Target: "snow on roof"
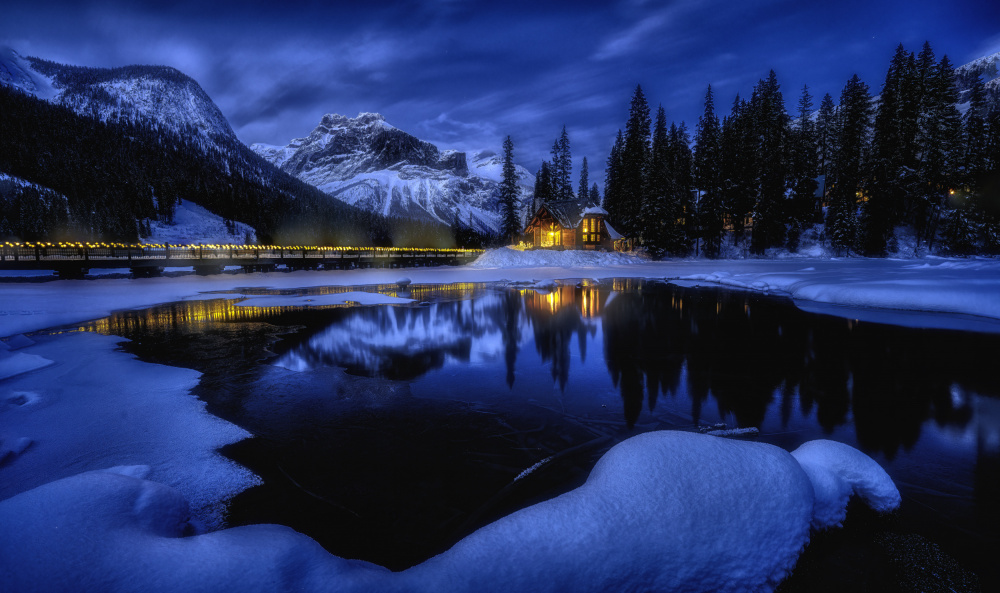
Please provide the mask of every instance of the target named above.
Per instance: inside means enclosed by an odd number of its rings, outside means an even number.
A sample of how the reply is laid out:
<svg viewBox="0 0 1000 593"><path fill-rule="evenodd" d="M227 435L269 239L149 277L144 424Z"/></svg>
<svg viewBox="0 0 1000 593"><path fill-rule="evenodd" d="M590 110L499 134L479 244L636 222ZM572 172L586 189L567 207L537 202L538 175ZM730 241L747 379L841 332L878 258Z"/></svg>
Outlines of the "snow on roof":
<svg viewBox="0 0 1000 593"><path fill-rule="evenodd" d="M605 220L605 225L607 229L609 236L613 241L622 239L624 236L619 233Z"/></svg>
<svg viewBox="0 0 1000 593"><path fill-rule="evenodd" d="M254 525L189 536L188 503L175 488L142 479L148 469L135 466L81 473L0 501L0 521L15 537L0 538L0 575L12 590L77 590L80 583L98 583L101 590L215 591L428 590L464 592L555 591L597 592L621 590L693 591L769 591L793 568L819 512L840 511L852 489L879 512L898 507L899 493L877 462L849 446L825 441L807 443L793 454L772 445L677 431L661 431L639 434L616 445L599 460L585 483L572 491L508 515L472 533L445 552L410 569L395 573L370 563L333 557L308 537L279 525Z"/></svg>
<svg viewBox="0 0 1000 593"><path fill-rule="evenodd" d="M599 206L592 206L584 209L582 213L584 216L589 215L603 215L605 216L609 214L606 210Z"/></svg>

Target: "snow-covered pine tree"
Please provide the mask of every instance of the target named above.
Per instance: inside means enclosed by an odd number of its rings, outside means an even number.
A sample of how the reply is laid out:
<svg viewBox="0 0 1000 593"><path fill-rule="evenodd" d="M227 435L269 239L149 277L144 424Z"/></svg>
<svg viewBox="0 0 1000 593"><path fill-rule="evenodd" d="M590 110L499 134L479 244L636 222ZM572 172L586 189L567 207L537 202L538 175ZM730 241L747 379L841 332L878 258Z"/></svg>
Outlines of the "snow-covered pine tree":
<svg viewBox="0 0 1000 593"><path fill-rule="evenodd" d="M714 110L714 99L710 84L706 94L704 114L699 118L696 130L694 156L694 175L695 187L700 195L697 206L700 236L704 243L704 253L710 257L719 257L724 229L723 198L719 171L721 132L718 118Z"/></svg>
<svg viewBox="0 0 1000 593"><path fill-rule="evenodd" d="M502 222L501 227L501 233L504 240L510 242L521 232L521 222L518 215L517 200L518 193L517 182L517 176L513 156L514 145L511 138L508 134L503 144L503 154L502 177L499 189L500 194L499 198Z"/></svg>

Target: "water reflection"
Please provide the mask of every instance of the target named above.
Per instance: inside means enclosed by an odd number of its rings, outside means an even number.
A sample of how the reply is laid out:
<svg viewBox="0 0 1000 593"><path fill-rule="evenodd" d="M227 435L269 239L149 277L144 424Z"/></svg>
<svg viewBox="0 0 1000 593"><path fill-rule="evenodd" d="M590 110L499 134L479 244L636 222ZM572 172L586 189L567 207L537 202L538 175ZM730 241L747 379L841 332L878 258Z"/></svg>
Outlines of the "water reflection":
<svg viewBox="0 0 1000 593"><path fill-rule="evenodd" d="M894 327L802 312L781 299L732 291L691 289L633 279L599 283L566 283L544 290L507 288L492 290L478 284L409 288L414 305L383 307L242 307L233 299L193 301L116 314L80 329L135 338L169 331L196 332L218 326L260 323L296 328L272 347L278 354L271 364L297 371L339 366L357 375L412 381L448 365L504 365L505 388L529 394L540 387L536 377L539 365L547 370L555 387L565 393L572 376L581 380L568 396L609 383L620 394L623 419L631 427L645 410L655 411L660 397L687 403L693 425L707 418L728 418L733 425L762 428L769 414L777 414L784 429L801 417L811 418L828 434L841 425L853 425L859 445L869 452L878 451L890 456L917 443L924 421L931 419L939 426L964 427L974 415L973 404L978 396L1000 394L1000 379L990 371L990 354L1000 351L1000 338L994 335ZM283 292L290 294L329 294L358 290L348 286ZM586 357L596 349L603 354L605 377ZM388 285L368 289L396 295L398 286ZM474 385L476 391L493 389L488 385Z"/></svg>

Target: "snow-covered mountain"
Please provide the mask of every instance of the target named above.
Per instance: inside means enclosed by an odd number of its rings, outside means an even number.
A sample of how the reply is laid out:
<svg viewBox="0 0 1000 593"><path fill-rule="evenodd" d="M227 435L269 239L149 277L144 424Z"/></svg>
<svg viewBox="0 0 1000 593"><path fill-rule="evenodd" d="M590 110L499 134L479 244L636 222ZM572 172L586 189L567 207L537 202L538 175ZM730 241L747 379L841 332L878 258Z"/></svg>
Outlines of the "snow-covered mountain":
<svg viewBox="0 0 1000 593"><path fill-rule="evenodd" d="M325 115L308 137L293 140L285 147L254 143L251 148L284 171L351 205L387 216L437 221L450 225L458 224L478 230L494 232L500 228L500 218L496 195L502 173L502 158L493 151L482 151L470 154L451 150L442 150L387 123L381 114L363 113L354 118L332 114ZM522 216L530 201L535 178L526 170L517 166Z"/></svg>
<svg viewBox="0 0 1000 593"><path fill-rule="evenodd" d="M1000 51L996 53L978 58L955 69L957 83L961 95L959 102L964 103L968 101L968 95L977 77L982 80L986 89L987 102L1000 107Z"/></svg>
<svg viewBox="0 0 1000 593"><path fill-rule="evenodd" d="M234 132L223 114L197 82L174 68L162 66L130 66L115 68L93 68L59 64L38 58L22 56L10 48L0 46L0 84L16 87L28 94L50 102L68 107L82 115L96 117L106 121L111 119L143 120L188 136L197 134L210 141L237 140Z"/></svg>

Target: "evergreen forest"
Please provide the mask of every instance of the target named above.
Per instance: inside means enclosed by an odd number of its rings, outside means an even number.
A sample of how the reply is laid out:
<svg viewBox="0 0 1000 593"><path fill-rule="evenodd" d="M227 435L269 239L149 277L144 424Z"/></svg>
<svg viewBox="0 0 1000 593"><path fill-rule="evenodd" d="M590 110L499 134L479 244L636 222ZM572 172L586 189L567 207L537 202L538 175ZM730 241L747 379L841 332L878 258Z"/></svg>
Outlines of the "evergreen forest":
<svg viewBox="0 0 1000 593"><path fill-rule="evenodd" d="M929 42L916 54L899 45L890 63L880 95L876 96L856 75L846 82L838 101L826 93L816 106L807 86L802 88L795 113L789 114L774 70L755 85L748 99L737 96L719 121L713 89L708 86L693 138L684 123L669 125L662 105L653 113L640 85L634 90L624 131L619 130L606 164L603 204L614 227L656 257L699 255L718 258L730 244L747 254L765 255L770 248L797 250L804 230L813 229L834 253L882 257L899 250L897 229L906 228L918 251L957 255L1000 254L1000 97L983 83L983 75L996 77L997 72L956 71L947 56L937 60ZM535 198L544 201L573 197L568 175L569 143L565 129L552 148L552 160L543 162L536 177ZM580 201L596 203L597 187L585 193L587 169L581 175Z"/></svg>

